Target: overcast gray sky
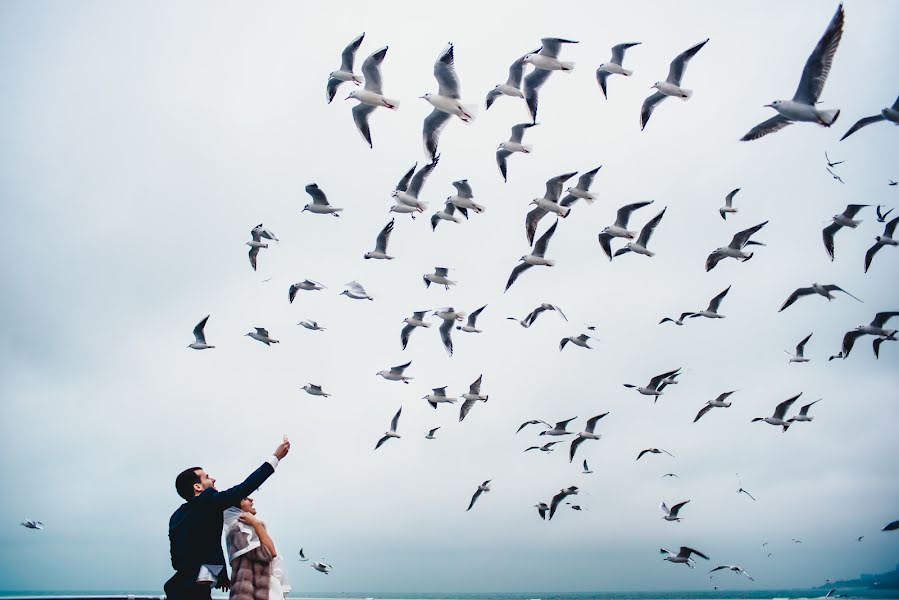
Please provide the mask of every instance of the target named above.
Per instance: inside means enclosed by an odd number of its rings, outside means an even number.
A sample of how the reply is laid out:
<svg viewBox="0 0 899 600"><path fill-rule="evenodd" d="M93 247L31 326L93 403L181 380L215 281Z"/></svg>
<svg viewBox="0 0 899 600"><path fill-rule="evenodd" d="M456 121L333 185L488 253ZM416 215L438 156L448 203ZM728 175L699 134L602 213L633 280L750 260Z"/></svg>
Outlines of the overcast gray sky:
<svg viewBox="0 0 899 600"><path fill-rule="evenodd" d="M899 537L878 530L899 515L896 457L898 344L884 344L879 362L863 337L848 360L828 362L845 331L899 305L896 278L899 250L886 247L863 274L863 254L883 228L866 208L859 228L837 234L835 263L826 258L819 230L848 203L898 205L897 130L880 123L837 142L855 119L877 113L896 99L899 4L847 1L845 30L821 104L843 110L832 130L801 123L749 144L736 140L774 112L761 105L792 95L806 59L834 13L834 2L532 4L461 2L444 11L423 3L4 2L0 8L0 189L6 282L2 298L0 471L7 497L0 558L0 589L159 589L170 574L166 520L179 503L172 480L185 466L202 465L226 487L242 479L288 434L294 449L255 498L299 591L576 590L689 589L711 587L703 573L660 561L658 548L690 545L710 554L712 564L742 564L758 581L716 577L724 588L799 586L893 568ZM464 101L482 105L475 123L450 122L440 141L441 160L421 195L435 209L454 191L449 182L467 177L486 212L458 225L398 216L387 262L361 260L388 219L392 186L414 162L424 162L420 124L431 108L416 97L436 88L431 65L448 40L453 42ZM540 94L539 126L526 133L533 154L511 156L505 185L494 163L495 147L526 114L523 102L503 97L485 114L482 99L516 59L546 35L581 40L562 51L577 69L552 75ZM594 205L579 204L559 226L548 253L558 266L531 269L504 295L505 279L527 247L523 216L550 176L600 165ZM383 45L391 46L383 66L384 94L402 101L398 111L372 114L373 151L355 131L344 86L331 106L324 102L325 81L346 42L366 31L356 62ZM600 440L580 446L596 473L585 477L566 454L521 453L538 439L534 430L513 434L524 419L584 419L608 410ZM629 254L609 264L595 238L622 204L653 199L631 222L639 227L664 206L669 208L651 243L655 258ZM480 335L455 334L456 356L446 357L435 328L415 331L407 351L399 349L400 322L414 310L451 305L469 312L485 303ZM691 62L682 83L696 92L688 102L667 99L640 132L639 107L675 55L707 37L712 39ZM754 260L703 270L704 257L738 231L767 219ZM442 384L457 396L482 372L488 397L459 425L455 406L433 410L420 397ZM801 391L817 419L788 431L749 421ZM642 41L626 55L634 76L609 78L609 100L602 99L593 73L615 43ZM837 283L863 300L806 298L781 314L776 311L793 288L813 282ZM586 512L563 511L549 524L531 506L574 483ZM720 320L696 319L683 328L656 325L661 316L699 309L730 284ZM678 367L685 372L657 403L621 386ZM249 269L244 243L260 221L282 238L259 256L259 272ZM344 212L339 220L300 212L315 181ZM548 313L527 330L508 320L546 301L562 306L570 322ZM595 350L558 349L559 338L582 332L586 323L597 325ZM457 287L425 289L420 277L436 265L449 266ZM733 406L691 421L703 402L734 388ZM192 327L207 313L210 351L189 351ZM329 286L287 304L287 287L308 277ZM411 386L385 381L375 372L410 360ZM335 566L328 578L293 560L298 548ZM350 279L362 282L376 301L357 303L337 294ZM807 365L789 365L784 352L811 331ZM687 499L683 523L664 523L656 506ZM371 450L401 404L400 439ZM266 326L281 343L270 348L243 336L253 326ZM736 186L739 213L722 222L716 210ZM824 150L839 161L842 186L825 172ZM320 383L334 397L317 399L298 389L307 382ZM464 510L477 484L495 480L470 513ZM29 531L16 524L28 516L46 522L46 531ZM317 319L328 331L313 333L295 325L303 318ZM633 458L650 445L676 455ZM758 502L737 494L736 471ZM427 429L440 425L437 441L422 439Z"/></svg>

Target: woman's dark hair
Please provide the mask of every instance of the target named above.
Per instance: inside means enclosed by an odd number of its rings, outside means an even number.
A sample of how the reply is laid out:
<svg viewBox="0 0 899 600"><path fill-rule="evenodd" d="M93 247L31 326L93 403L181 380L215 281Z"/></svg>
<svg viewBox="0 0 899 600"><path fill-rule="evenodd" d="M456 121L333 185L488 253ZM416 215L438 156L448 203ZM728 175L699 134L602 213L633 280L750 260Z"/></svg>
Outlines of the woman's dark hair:
<svg viewBox="0 0 899 600"><path fill-rule="evenodd" d="M192 499L195 495L193 488L194 484L200 483L200 478L197 471L201 470L201 467L192 467L181 472L176 478L175 485L178 495L187 500Z"/></svg>

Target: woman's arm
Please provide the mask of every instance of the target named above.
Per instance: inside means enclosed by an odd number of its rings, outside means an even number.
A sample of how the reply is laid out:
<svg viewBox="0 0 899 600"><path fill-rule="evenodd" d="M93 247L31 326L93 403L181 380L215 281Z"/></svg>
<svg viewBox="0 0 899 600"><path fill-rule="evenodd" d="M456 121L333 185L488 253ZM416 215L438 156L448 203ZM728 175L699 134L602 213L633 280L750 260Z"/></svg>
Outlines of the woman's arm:
<svg viewBox="0 0 899 600"><path fill-rule="evenodd" d="M253 515L249 513L243 513L239 518L239 520L250 525L254 528L259 539L262 545L271 553L272 557L277 557L277 552L273 540L269 535L264 525Z"/></svg>

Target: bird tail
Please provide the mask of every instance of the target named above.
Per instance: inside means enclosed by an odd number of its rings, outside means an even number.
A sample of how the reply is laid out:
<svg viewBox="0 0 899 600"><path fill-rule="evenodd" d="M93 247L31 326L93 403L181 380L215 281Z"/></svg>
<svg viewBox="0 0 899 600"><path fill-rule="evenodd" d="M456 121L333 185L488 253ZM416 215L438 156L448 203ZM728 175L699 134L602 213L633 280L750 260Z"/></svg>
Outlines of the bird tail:
<svg viewBox="0 0 899 600"><path fill-rule="evenodd" d="M561 68L562 71L569 72L573 71L575 66L575 62L560 62Z"/></svg>
<svg viewBox="0 0 899 600"><path fill-rule="evenodd" d="M827 110L818 112L819 119L821 124L826 127L829 127L835 123L840 113L840 109L836 109L832 110Z"/></svg>
<svg viewBox="0 0 899 600"><path fill-rule="evenodd" d="M522 151L525 153L530 153L532 150L532 145L522 145Z"/></svg>
<svg viewBox="0 0 899 600"><path fill-rule="evenodd" d="M416 207L419 211L424 212L422 211L427 210L428 206L429 203L424 201L418 201Z"/></svg>
<svg viewBox="0 0 899 600"><path fill-rule="evenodd" d="M689 89L682 89L683 94L680 98L685 101L689 99L692 95L693 91Z"/></svg>
<svg viewBox="0 0 899 600"><path fill-rule="evenodd" d="M550 267L555 266L555 260L547 259L546 260L547 266Z"/></svg>
<svg viewBox="0 0 899 600"><path fill-rule="evenodd" d="M477 213L481 213L485 211L486 210L484 206L476 204L473 204L473 208Z"/></svg>
<svg viewBox="0 0 899 600"><path fill-rule="evenodd" d="M561 210L560 215L562 218L566 218L570 212L571 208L569 205L569 207L561 207L560 212Z"/></svg>
<svg viewBox="0 0 899 600"><path fill-rule="evenodd" d="M463 110L468 117L465 121L468 122L475 120L479 108L477 104L465 104L461 106Z"/></svg>
<svg viewBox="0 0 899 600"><path fill-rule="evenodd" d="M388 105L387 107L392 110L397 110L400 104L399 100L385 98L384 100Z"/></svg>
<svg viewBox="0 0 899 600"><path fill-rule="evenodd" d="M634 71L626 69L622 69L623 72L621 73L625 76L630 76L634 73L632 72Z"/></svg>

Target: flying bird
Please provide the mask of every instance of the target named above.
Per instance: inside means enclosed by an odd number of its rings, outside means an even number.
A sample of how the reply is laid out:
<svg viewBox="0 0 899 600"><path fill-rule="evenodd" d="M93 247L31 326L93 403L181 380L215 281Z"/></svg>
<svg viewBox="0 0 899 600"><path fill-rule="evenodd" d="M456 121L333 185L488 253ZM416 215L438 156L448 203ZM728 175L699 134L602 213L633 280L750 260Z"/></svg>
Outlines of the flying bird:
<svg viewBox="0 0 899 600"><path fill-rule="evenodd" d="M425 437L425 439L432 440L436 439L435 432L440 429L440 427L436 427L436 428L431 429Z"/></svg>
<svg viewBox="0 0 899 600"><path fill-rule="evenodd" d="M738 479L738 483L739 487L736 493L742 493L746 495L754 501L756 500L749 492L742 487L742 483L738 472L736 475ZM767 545L767 542L763 543L763 547Z"/></svg>
<svg viewBox="0 0 899 600"><path fill-rule="evenodd" d="M671 322L679 326L683 326L686 319L694 315L694 313L690 312L684 312L676 319L669 317L663 317L659 322L660 325L667 322Z"/></svg>
<svg viewBox="0 0 899 600"><path fill-rule="evenodd" d="M248 254L249 261L254 271L257 271L257 259L260 249L264 248L268 248L268 244L261 241L261 235L254 229L251 233L252 237L251 241L245 244L250 247Z"/></svg>
<svg viewBox="0 0 899 600"><path fill-rule="evenodd" d="M380 106L393 110L398 110L399 100L386 98L383 94L380 68L389 47L383 47L366 58L362 65L361 69L365 79L364 88L360 90L353 90L346 99L355 99L360 103L352 109L352 114L355 125L365 141L373 148L369 122L368 119L373 111Z"/></svg>
<svg viewBox="0 0 899 600"><path fill-rule="evenodd" d="M726 220L726 213L737 213L738 209L733 207L733 200L735 196L740 190L742 188L736 188L727 194L725 198L725 206L720 208L719 209L719 213L722 219Z"/></svg>
<svg viewBox="0 0 899 600"><path fill-rule="evenodd" d="M899 245L899 241L894 236L899 217L896 217L886 224L882 236L875 236L875 244L866 252L865 259L865 272L867 272L875 254L884 246L895 246ZM892 210L887 212L892 212Z"/></svg>
<svg viewBox="0 0 899 600"><path fill-rule="evenodd" d="M821 400L821 398L812 402L801 407L799 414L788 420L791 422L811 422L814 417L809 415L808 414L810 408L815 404Z"/></svg>
<svg viewBox="0 0 899 600"><path fill-rule="evenodd" d="M308 291L319 291L325 289L324 285L318 282L306 278L304 281L295 283L288 287L288 299L291 304L294 302L297 292L301 290Z"/></svg>
<svg viewBox="0 0 899 600"><path fill-rule="evenodd" d="M648 384L644 387L631 384L623 384L624 387L634 389L643 395L659 396L663 393L660 385L663 381L665 379L677 374L682 370L679 368L674 370L657 375L651 378Z"/></svg>
<svg viewBox="0 0 899 600"><path fill-rule="evenodd" d="M467 219L468 217L467 210L463 208L458 208L452 202L446 201L443 209L433 214L430 220L433 232L441 220L457 223L461 223L461 219L455 216L456 209Z"/></svg>
<svg viewBox="0 0 899 600"><path fill-rule="evenodd" d="M430 273L424 274L422 278L427 289L432 283L439 285L443 285L447 291L450 286L456 285L456 281L449 280L447 276L449 268L445 267L435 267L434 273Z"/></svg>
<svg viewBox="0 0 899 600"><path fill-rule="evenodd" d="M751 581L755 581L742 567L735 565L722 565L716 567L709 571L709 573L721 570L729 570L735 573L743 575Z"/></svg>
<svg viewBox="0 0 899 600"><path fill-rule="evenodd" d="M549 260L544 257L548 244L556 229L559 221L558 220L540 237L534 245L530 253L521 257L520 262L511 272L504 290L507 291L518 278L522 272L534 266L546 266L551 267L555 264L553 260Z"/></svg>
<svg viewBox="0 0 899 600"><path fill-rule="evenodd" d="M299 557L299 561L303 562L307 562L309 559L305 556L303 547L301 548L298 553Z"/></svg>
<svg viewBox="0 0 899 600"><path fill-rule="evenodd" d="M660 477L663 478L668 477L679 478L679 476L674 473L668 473L664 474Z"/></svg>
<svg viewBox="0 0 899 600"><path fill-rule="evenodd" d="M496 151L496 161L504 181L507 181L507 158L517 152L528 154L532 151L532 145L525 145L521 143L526 129L539 125L536 123L521 123L512 127L510 139L500 143Z"/></svg>
<svg viewBox="0 0 899 600"><path fill-rule="evenodd" d="M661 503L659 508L663 514L663 519L670 522L678 522L683 519L678 516L679 511L691 500L687 500L674 505L670 508L666 506L665 502Z"/></svg>
<svg viewBox="0 0 899 600"><path fill-rule="evenodd" d="M581 334L577 336L570 336L561 339L560 344L560 352L563 350L567 343L571 342L574 345L588 349L593 349L588 345L588 341L593 338L586 334Z"/></svg>
<svg viewBox="0 0 899 600"><path fill-rule="evenodd" d="M814 334L810 333L798 343L795 350L795 355L786 350L783 351L789 356L790 356L789 363L802 363L809 362L810 359L804 356L804 348L806 344L812 336Z"/></svg>
<svg viewBox="0 0 899 600"><path fill-rule="evenodd" d="M576 495L578 492L578 486L571 486L567 488L564 488L552 498L550 506L549 521L553 518L555 512L561 502L570 495Z"/></svg>
<svg viewBox="0 0 899 600"><path fill-rule="evenodd" d="M693 422L696 422L713 408L729 408L732 403L725 400L737 390L721 393L716 399L707 401L705 406L702 407L695 417Z"/></svg>
<svg viewBox="0 0 899 600"><path fill-rule="evenodd" d="M456 190L456 195L447 198L447 201L452 203L459 209L471 210L477 213L481 213L485 211L485 207L475 202L474 200L472 188L466 179L451 182Z"/></svg>
<svg viewBox="0 0 899 600"><path fill-rule="evenodd" d="M482 333L482 330L476 328L476 321L480 314L486 307L488 305L484 305L469 314L467 320L466 325L462 326L456 326L456 329L464 332L473 333Z"/></svg>
<svg viewBox="0 0 899 600"><path fill-rule="evenodd" d="M585 200L588 204L592 204L596 200L596 196L589 191L595 177L598 172L603 166L599 166L580 175L576 185L565 190L566 195L560 202L561 207L569 207L573 205L580 199Z"/></svg>
<svg viewBox="0 0 899 600"><path fill-rule="evenodd" d="M841 354L840 358L847 358L857 338L863 335L869 335L876 336L881 339L895 339L899 330L885 328L886 323L892 318L899 315L899 311L885 311L874 314L876 315L869 325L861 325L846 333L843 338ZM879 354L879 343L875 349L875 354Z"/></svg>
<svg viewBox="0 0 899 600"><path fill-rule="evenodd" d="M638 461L644 455L648 453L655 454L660 454L662 453L667 454L672 457L674 457L674 455L667 451L662 449L654 448L649 448L640 451L636 459Z"/></svg>
<svg viewBox="0 0 899 600"><path fill-rule="evenodd" d="M552 446L558 443L561 443L561 441L557 440L546 443L542 446L532 446L525 449L525 452L531 450L539 450L542 452L548 453L553 451Z"/></svg>
<svg viewBox="0 0 899 600"><path fill-rule="evenodd" d="M320 385L317 385L309 383L301 388L309 394L311 395L323 397L330 397L332 394L325 393Z"/></svg>
<svg viewBox="0 0 899 600"><path fill-rule="evenodd" d="M840 4L829 25L805 64L799 84L792 100L776 100L764 106L775 109L778 114L754 127L742 137L740 141L751 141L777 131L795 122L812 122L827 127L833 125L840 113L840 109L826 110L817 110L816 105L830 71L833 59L842 35L844 20L843 6Z"/></svg>
<svg viewBox="0 0 899 600"><path fill-rule="evenodd" d="M644 225L640 232L636 242L626 242L625 247L618 249L613 256L618 256L630 252L632 252L650 257L656 256L654 252L648 250L647 246L651 236L662 219L668 207L664 207L662 211Z"/></svg>
<svg viewBox="0 0 899 600"><path fill-rule="evenodd" d="M697 54L709 40L707 39L681 53L670 64L669 71L666 81L662 82L657 81L650 87L656 89L654 93L645 99L641 109L641 130L644 129L652 113L657 105L666 98L670 96L678 97L685 101L691 97L693 91L681 87L681 82L687 65L691 58Z"/></svg>
<svg viewBox="0 0 899 600"><path fill-rule="evenodd" d="M629 219L632 213L637 210L652 203L654 201L646 201L626 205L618 209L616 216L616 220L613 225L605 227L598 236L599 244L611 262L613 255L611 251L611 239L615 237L631 240L636 237L636 232L627 229Z"/></svg>
<svg viewBox="0 0 899 600"><path fill-rule="evenodd" d="M346 284L347 289L340 293L341 295L345 295L352 299L373 301L375 299L368 295L363 286L357 282L352 281Z"/></svg>
<svg viewBox="0 0 899 600"><path fill-rule="evenodd" d="M571 72L574 68L574 63L559 61L558 57L561 50L562 44L576 44L576 41L559 38L541 38L542 45L538 52L529 54L524 57L524 62L534 66L534 70L524 78L523 89L526 102L532 121L536 122L539 101L538 94L540 89L554 71L559 70Z"/></svg>
<svg viewBox="0 0 899 600"><path fill-rule="evenodd" d="M462 397L464 401L460 408L459 421L461 423L477 401L487 402L488 398L488 395L482 394L480 390L483 376L482 373L470 386L469 391L463 394Z"/></svg>
<svg viewBox="0 0 899 600"><path fill-rule="evenodd" d="M573 434L573 432L567 430L567 424L576 419L578 417L574 417L558 422L554 426L549 429L542 431L537 435L542 436L547 435L550 436L560 436Z"/></svg>
<svg viewBox="0 0 899 600"><path fill-rule="evenodd" d="M839 287L833 284L820 285L814 282L810 287L804 287L798 288L790 294L781 307L778 312L785 310L800 298L809 295L818 294L826 298L830 301L835 298L830 292L839 291L844 293L860 302L863 302L853 295Z"/></svg>
<svg viewBox="0 0 899 600"><path fill-rule="evenodd" d="M548 428L552 428L552 425L542 420L533 419L523 422L516 431L516 435L520 431L527 426L532 425L543 424Z"/></svg>
<svg viewBox="0 0 899 600"><path fill-rule="evenodd" d="M324 331L326 328L320 326L316 321L310 319L302 321L297 325L300 325L307 329L314 331Z"/></svg>
<svg viewBox="0 0 899 600"><path fill-rule="evenodd" d="M340 217L339 212L343 210L342 208L337 208L330 205L324 192L320 189L316 183L312 183L305 186L305 192L313 198L313 204L306 204L301 212L309 211L316 214L329 214L336 217Z"/></svg>
<svg viewBox="0 0 899 600"><path fill-rule="evenodd" d="M452 404L457 402L458 398L446 396L446 390L447 386L437 388L433 388L431 394L426 395L421 399L426 399L431 406L436 410L439 403L445 403Z"/></svg>
<svg viewBox="0 0 899 600"><path fill-rule="evenodd" d="M522 80L525 63L524 61L526 54L515 60L509 68L507 81L503 84L498 84L487 94L485 102L485 110L488 110L497 99L503 95L512 97L525 98L521 88Z"/></svg>
<svg viewBox="0 0 899 600"><path fill-rule="evenodd" d="M376 450L387 441L392 438L398 438L402 437L396 433L398 423L402 410L401 406L397 413L393 417L390 424L390 428L379 440L376 445L374 449Z"/></svg>
<svg viewBox="0 0 899 600"><path fill-rule="evenodd" d="M375 249L364 254L364 259L372 259L391 260L395 257L387 255L387 246L389 239L394 227L394 219L391 220L381 231L377 237Z"/></svg>
<svg viewBox="0 0 899 600"><path fill-rule="evenodd" d="M44 524L38 520L28 519L20 523L20 525L28 529L36 530L40 530L44 529Z"/></svg>
<svg viewBox="0 0 899 600"><path fill-rule="evenodd" d="M582 474L593 474L593 472L588 466L587 461L588 460L584 459L583 464L583 469Z"/></svg>
<svg viewBox="0 0 899 600"><path fill-rule="evenodd" d="M547 512L548 512L550 507L545 502L541 502L533 506L537 508L539 516L545 521Z"/></svg>
<svg viewBox="0 0 899 600"><path fill-rule="evenodd" d="M537 206L527 214L525 225L528 243L532 245L538 223L547 213L552 212L559 217L566 218L570 211L570 207L564 207L559 202L562 191L562 187L566 181L576 174L576 172L561 174L546 181L546 190L543 198L536 198L529 203Z"/></svg>
<svg viewBox="0 0 899 600"><path fill-rule="evenodd" d="M451 42L440 55L434 65L433 73L438 83L438 94L428 93L420 97L435 107L423 123L423 138L427 156L433 161L437 155L437 149L440 134L453 115L458 117L465 122L469 122L474 119L477 107L473 105L463 105L460 99L460 86L454 63L454 48Z"/></svg>
<svg viewBox="0 0 899 600"><path fill-rule="evenodd" d="M350 42L346 47L341 54L341 65L339 69L331 72L328 79L327 84L326 95L328 103L332 102L340 85L345 82L352 82L357 85L361 85L362 81L360 77L352 72L356 53L364 38L365 34L363 33Z"/></svg>
<svg viewBox="0 0 899 600"><path fill-rule="evenodd" d="M840 161L831 161L828 155L826 150L825 152L825 157L827 164L828 167L832 168L836 166L845 162L844 160Z"/></svg>
<svg viewBox="0 0 899 600"><path fill-rule="evenodd" d="M749 238L763 228L769 222L766 221L762 223L741 231L734 235L730 243L725 247L720 247L710 253L706 260L705 267L707 272L711 270L722 260L727 257L735 258L744 262L749 260L753 256L754 252L745 252L743 249L751 245L755 245L764 246L761 242L754 241Z"/></svg>
<svg viewBox="0 0 899 600"><path fill-rule="evenodd" d="M522 327L528 328L534 323L539 315L546 311L552 311L556 312L567 322L567 318L559 307L548 303L542 303L522 319L520 320L516 317L507 317L507 320L511 320L518 321Z"/></svg>
<svg viewBox="0 0 899 600"><path fill-rule="evenodd" d="M626 50L632 47L640 44L640 41L635 43L624 43L616 45L612 47L612 56L610 62L602 63L596 71L596 78L605 99L607 99L607 79L612 74L618 74L626 76L631 76L634 71L623 68L622 64Z"/></svg>
<svg viewBox="0 0 899 600"><path fill-rule="evenodd" d="M597 422L610 413L606 412L591 418L587 420L585 430L577 434L575 438L573 438L570 447L569 456L570 462L572 462L578 447L583 442L588 439L595 440L601 439L601 434L595 434L594 430Z"/></svg>
<svg viewBox="0 0 899 600"><path fill-rule="evenodd" d="M709 557L697 550L685 546L681 546L678 553L676 554L664 548L660 549L660 553L668 555L662 559L677 564L685 564L692 569L694 561L690 557L694 554L704 559L709 560Z"/></svg>
<svg viewBox="0 0 899 600"><path fill-rule="evenodd" d="M800 393L782 402L777 405L773 414L771 417L763 417L753 418L752 422L762 421L771 425L783 427L783 432L786 432L792 421L784 419L786 412L789 408L802 394L802 391Z"/></svg>
<svg viewBox="0 0 899 600"><path fill-rule="evenodd" d="M728 286L727 288L711 299L707 308L707 309L696 312L690 315L690 318L700 317L713 318L711 319L725 318L725 315L720 314L717 312L723 299L728 293L732 286Z"/></svg>
<svg viewBox="0 0 899 600"><path fill-rule="evenodd" d="M315 570L325 574L329 574L333 568L332 566L323 562L318 561L314 561L309 565Z"/></svg>
<svg viewBox="0 0 899 600"><path fill-rule="evenodd" d="M268 331L264 328L258 327L254 327L254 331L244 335L248 336L269 346L272 344L279 343L279 341L271 338Z"/></svg>
<svg viewBox="0 0 899 600"><path fill-rule="evenodd" d="M877 222L880 223L885 223L888 216L895 209L889 209L888 211L884 212L881 211L882 206L877 204L876 208Z"/></svg>
<svg viewBox="0 0 899 600"><path fill-rule="evenodd" d="M439 157L435 157L432 161L424 166L412 175L409 174L415 167L404 175L391 195L395 200L397 204L389 210L393 212L415 212L422 212L427 209L429 203L419 200L419 196L426 180L435 168L439 161ZM411 211L404 210L403 207L411 208Z"/></svg>
<svg viewBox="0 0 899 600"><path fill-rule="evenodd" d="M469 505L466 511L471 510L475 503L482 493L491 491L489 485L492 480L487 480L480 484L475 492L472 497Z"/></svg>
<svg viewBox="0 0 899 600"><path fill-rule="evenodd" d="M204 331L205 326L209 318L209 314L197 324L193 330L193 334L195 338L194 342L188 345L188 348L200 350L215 348L215 346L207 344Z"/></svg>
<svg viewBox="0 0 899 600"><path fill-rule="evenodd" d="M859 220L854 220L855 215L863 208L870 205L854 204L849 204L843 212L843 213L833 216L833 223L824 228L822 233L823 237L823 242L828 255L832 262L834 259L834 235L843 227L855 228L863 221Z"/></svg>
<svg viewBox="0 0 899 600"><path fill-rule="evenodd" d="M840 141L844 140L852 134L865 126L885 120L891 122L895 125L899 125L899 96L890 107L883 108L880 114L863 118L859 120L841 137Z"/></svg>
<svg viewBox="0 0 899 600"><path fill-rule="evenodd" d="M899 529L899 520L898 520L891 522L884 526L881 531L893 531Z"/></svg>
<svg viewBox="0 0 899 600"><path fill-rule="evenodd" d="M404 375L404 370L412 364L411 360L405 364L393 367L388 370L379 371L376 375L383 377L385 379L392 381L401 381L407 385L412 378Z"/></svg>
<svg viewBox="0 0 899 600"><path fill-rule="evenodd" d="M826 168L827 172L831 175L834 180L838 181L842 184L845 184L841 177L834 172L829 168Z"/></svg>

